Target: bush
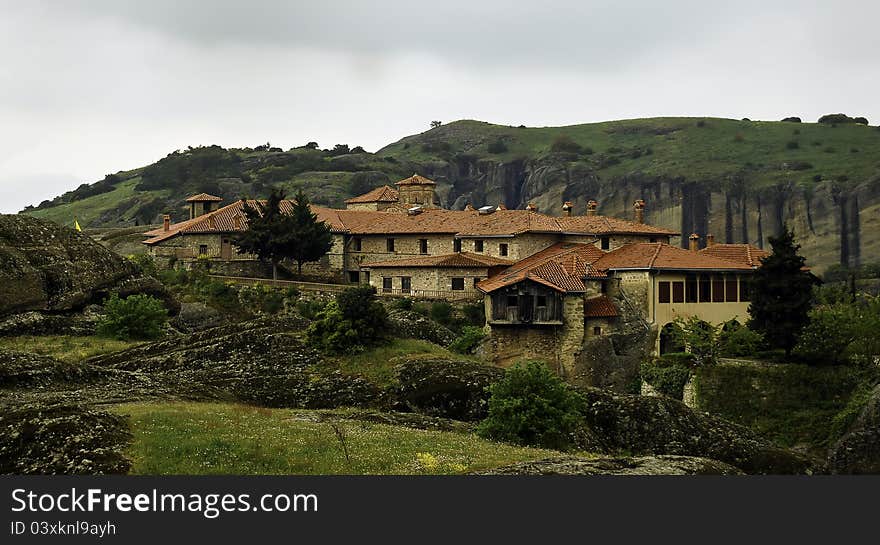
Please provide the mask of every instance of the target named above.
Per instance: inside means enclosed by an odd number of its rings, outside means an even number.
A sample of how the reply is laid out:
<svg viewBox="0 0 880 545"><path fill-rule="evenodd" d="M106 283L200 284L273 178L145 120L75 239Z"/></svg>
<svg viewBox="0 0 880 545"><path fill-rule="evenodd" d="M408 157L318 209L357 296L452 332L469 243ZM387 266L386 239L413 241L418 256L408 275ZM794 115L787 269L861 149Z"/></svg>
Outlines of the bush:
<svg viewBox="0 0 880 545"><path fill-rule="evenodd" d="M97 331L101 335L116 338L122 340L146 340L158 338L162 333L163 328L168 318L168 313L161 300L148 295L132 295L124 299L119 298L118 294L113 294L105 303L105 315L99 323Z"/></svg>
<svg viewBox="0 0 880 545"><path fill-rule="evenodd" d="M673 322L676 326L673 330L678 345L687 347L687 352L693 356L695 365L715 364L719 345L718 339L720 328L696 317L691 317L686 319L678 318Z"/></svg>
<svg viewBox="0 0 880 545"><path fill-rule="evenodd" d="M392 303L392 307L396 309L410 311L413 309L414 301L412 298L408 298L404 297L406 298L397 299Z"/></svg>
<svg viewBox="0 0 880 545"><path fill-rule="evenodd" d="M485 332L481 327L469 326L462 327L461 335L454 340L449 346L449 349L455 352L466 354L471 353L485 337Z"/></svg>
<svg viewBox="0 0 880 545"><path fill-rule="evenodd" d="M810 321L802 331L798 344L795 348L795 354L808 363L820 365L850 363L873 362L880 353L880 340L876 334L880 329L880 298L868 298L867 300L850 303L840 303L818 306L810 311Z"/></svg>
<svg viewBox="0 0 880 545"><path fill-rule="evenodd" d="M299 314L305 318L311 320L315 320L324 309L325 305L319 301L313 300L301 300L296 303L296 309Z"/></svg>
<svg viewBox="0 0 880 545"><path fill-rule="evenodd" d="M452 313L453 309L451 304L442 301L438 301L431 304L429 315L431 319L445 325L449 325L452 320Z"/></svg>
<svg viewBox="0 0 880 545"><path fill-rule="evenodd" d="M347 289L337 295L335 300L329 303L307 330L307 337L310 344L331 353L357 353L368 347L376 345L385 340L388 332L388 318L386 308L376 299L375 288L368 286L361 286Z"/></svg>
<svg viewBox="0 0 880 545"><path fill-rule="evenodd" d="M765 346L764 338L761 334L741 325L729 325L729 327L721 331L718 336L719 344L719 354L724 357L755 357Z"/></svg>
<svg viewBox="0 0 880 545"><path fill-rule="evenodd" d="M798 149L800 144L796 141L792 140L793 141L788 141L786 144L786 149L792 150L794 149Z"/></svg>
<svg viewBox="0 0 880 545"><path fill-rule="evenodd" d="M782 122L786 122L801 123L802 121L800 117L787 117L783 119L782 118Z"/></svg>
<svg viewBox="0 0 880 545"><path fill-rule="evenodd" d="M507 152L508 148L503 139L499 138L488 145L488 152L494 154L499 154Z"/></svg>
<svg viewBox="0 0 880 545"><path fill-rule="evenodd" d="M560 135L555 139L551 145L550 151L556 153L580 153L583 148L570 137L566 135Z"/></svg>
<svg viewBox="0 0 880 545"><path fill-rule="evenodd" d="M663 367L675 366L692 367L696 364L693 354L685 352L671 352L658 357L655 361L656 365Z"/></svg>
<svg viewBox="0 0 880 545"><path fill-rule="evenodd" d="M481 302L476 304L467 304L462 307L462 312L468 324L470 325L482 327L485 323L485 307Z"/></svg>
<svg viewBox="0 0 880 545"><path fill-rule="evenodd" d="M570 449L574 442L574 435L582 425L584 401L583 397L564 383L561 379L540 362L530 362L524 365L518 364L506 371L504 378L489 387L488 417L477 427L477 432L481 437L517 444L564 450Z"/></svg>
<svg viewBox="0 0 880 545"><path fill-rule="evenodd" d="M665 365L658 361L645 361L641 367L641 376L644 381L652 386L660 393L665 396L682 401L685 386L690 377L691 373L689 366L679 364Z"/></svg>
<svg viewBox="0 0 880 545"><path fill-rule="evenodd" d="M135 254L127 256L127 258L132 261L141 273L148 276L156 276L157 272L157 267L152 257L147 254Z"/></svg>

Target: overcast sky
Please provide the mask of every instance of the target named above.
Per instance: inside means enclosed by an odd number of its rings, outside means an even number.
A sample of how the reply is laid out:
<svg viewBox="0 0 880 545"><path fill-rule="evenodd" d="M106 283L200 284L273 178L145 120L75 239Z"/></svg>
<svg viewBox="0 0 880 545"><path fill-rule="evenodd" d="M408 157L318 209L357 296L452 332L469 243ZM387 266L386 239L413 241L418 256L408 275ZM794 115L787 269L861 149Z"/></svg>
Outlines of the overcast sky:
<svg viewBox="0 0 880 545"><path fill-rule="evenodd" d="M315 140L324 148L343 142L373 151L406 135L425 131L431 120L477 119L511 125L548 126L647 116L710 116L775 120L792 114L814 122L821 114L839 111L880 122L880 2L870 0L822 2L586 1L314 1L59 0L55 2L0 0L0 212L12 212L113 172L145 165L188 145L252 146L268 141L285 149Z"/></svg>

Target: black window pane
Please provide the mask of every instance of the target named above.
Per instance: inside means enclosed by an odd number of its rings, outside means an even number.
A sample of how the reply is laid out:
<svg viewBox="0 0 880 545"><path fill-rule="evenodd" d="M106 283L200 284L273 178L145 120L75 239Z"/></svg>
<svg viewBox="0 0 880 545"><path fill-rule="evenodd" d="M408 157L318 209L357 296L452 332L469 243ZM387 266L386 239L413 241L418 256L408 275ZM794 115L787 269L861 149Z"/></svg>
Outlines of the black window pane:
<svg viewBox="0 0 880 545"><path fill-rule="evenodd" d="M694 276L688 276L685 283L685 302L690 303L694 303L698 302L698 287L697 278Z"/></svg>
<svg viewBox="0 0 880 545"><path fill-rule="evenodd" d="M738 300L737 287L737 282L736 277L731 276L727 277L725 282L726 290L725 298L727 302L735 302Z"/></svg>
<svg viewBox="0 0 880 545"><path fill-rule="evenodd" d="M711 291L710 278L706 275L701 275L699 283L699 302L711 302Z"/></svg>
<svg viewBox="0 0 880 545"><path fill-rule="evenodd" d="M674 303L680 303L684 302L684 282L679 281L672 283L672 299Z"/></svg>
<svg viewBox="0 0 880 545"><path fill-rule="evenodd" d="M724 302L724 291L725 287L723 278L716 278L718 277L712 279L712 302Z"/></svg>
<svg viewBox="0 0 880 545"><path fill-rule="evenodd" d="M464 290L464 278L452 278L451 284L452 290Z"/></svg>
<svg viewBox="0 0 880 545"><path fill-rule="evenodd" d="M670 282L659 282L659 303L670 303Z"/></svg>

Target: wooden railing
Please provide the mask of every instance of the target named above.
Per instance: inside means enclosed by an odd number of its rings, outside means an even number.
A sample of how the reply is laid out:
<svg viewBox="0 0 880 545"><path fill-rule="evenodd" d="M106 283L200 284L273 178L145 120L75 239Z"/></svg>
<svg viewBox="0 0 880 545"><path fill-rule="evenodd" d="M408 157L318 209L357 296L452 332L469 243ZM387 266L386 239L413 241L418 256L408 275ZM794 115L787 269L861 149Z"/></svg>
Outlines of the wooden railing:
<svg viewBox="0 0 880 545"><path fill-rule="evenodd" d="M408 290L402 289L390 289L384 288L378 290L378 295L398 297L407 297L419 299L467 300L477 300L482 298L483 294L476 290L428 290L412 289Z"/></svg>
<svg viewBox="0 0 880 545"><path fill-rule="evenodd" d="M260 284L273 287L294 287L302 291L336 293L343 291L348 288L359 284L338 284L322 283L287 280L275 280L264 278L215 275L209 275L209 277L217 280L239 284L251 285ZM381 296L408 297L419 299L465 300L477 300L482 297L482 293L476 290L426 290L378 289L377 294Z"/></svg>

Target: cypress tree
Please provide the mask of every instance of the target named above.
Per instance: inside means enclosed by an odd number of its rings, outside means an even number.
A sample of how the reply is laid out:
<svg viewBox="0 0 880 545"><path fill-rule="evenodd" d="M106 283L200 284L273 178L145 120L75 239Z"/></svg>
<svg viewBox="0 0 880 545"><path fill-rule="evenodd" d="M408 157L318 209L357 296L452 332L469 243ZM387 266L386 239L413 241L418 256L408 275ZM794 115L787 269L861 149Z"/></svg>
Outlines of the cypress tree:
<svg viewBox="0 0 880 545"><path fill-rule="evenodd" d="M781 236L768 238L772 248L772 253L763 259L752 280L751 301L749 308L750 320L749 327L764 334L765 338L771 346L785 350L786 357L790 356L792 350L796 344L802 330L809 320L808 314L811 307L812 287L821 281L805 268L805 258L798 254L801 245L795 243L794 234L786 225Z"/></svg>

